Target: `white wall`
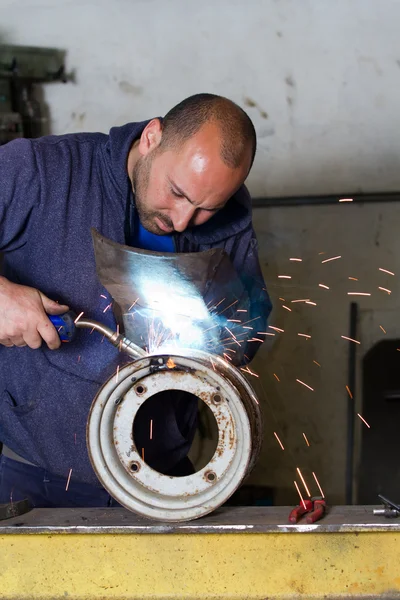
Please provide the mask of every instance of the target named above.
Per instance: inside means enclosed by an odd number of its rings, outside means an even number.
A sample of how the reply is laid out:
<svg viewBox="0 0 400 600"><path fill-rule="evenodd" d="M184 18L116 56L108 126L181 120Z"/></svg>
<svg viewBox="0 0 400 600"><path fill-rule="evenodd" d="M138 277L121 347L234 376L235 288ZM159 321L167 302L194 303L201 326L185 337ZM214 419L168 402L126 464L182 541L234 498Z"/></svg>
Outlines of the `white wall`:
<svg viewBox="0 0 400 600"><path fill-rule="evenodd" d="M259 137L259 154L249 182L252 192L258 195L289 195L399 189L400 172L398 168L400 112L400 38L398 31L400 4L397 0L255 0L107 0L0 0L0 39L9 43L58 47L68 51L67 67L76 72L76 84L47 86L46 96L52 115L52 132L57 133L85 130L107 130L113 125L163 114L178 101L193 93L207 91L227 95L247 109L255 122Z"/></svg>

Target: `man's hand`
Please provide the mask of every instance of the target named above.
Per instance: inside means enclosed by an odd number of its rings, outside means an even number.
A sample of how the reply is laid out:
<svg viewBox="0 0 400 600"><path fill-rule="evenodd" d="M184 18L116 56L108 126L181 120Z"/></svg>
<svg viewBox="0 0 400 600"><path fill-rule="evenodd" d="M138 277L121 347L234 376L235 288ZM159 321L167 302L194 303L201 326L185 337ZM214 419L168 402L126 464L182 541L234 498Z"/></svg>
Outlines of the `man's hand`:
<svg viewBox="0 0 400 600"><path fill-rule="evenodd" d="M68 310L68 306L60 305L46 296L37 289L13 283L0 276L0 344L10 347L14 345L21 347L26 345L33 349L39 348L44 340L50 349L57 349L61 343L56 330L46 315L62 314Z"/></svg>

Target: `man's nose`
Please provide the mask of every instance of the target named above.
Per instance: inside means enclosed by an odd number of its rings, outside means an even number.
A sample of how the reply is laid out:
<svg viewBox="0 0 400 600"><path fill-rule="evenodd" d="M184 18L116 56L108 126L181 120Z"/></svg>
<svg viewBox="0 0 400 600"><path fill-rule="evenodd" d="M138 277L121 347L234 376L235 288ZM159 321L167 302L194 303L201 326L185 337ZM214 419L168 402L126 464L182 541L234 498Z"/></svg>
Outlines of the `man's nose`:
<svg viewBox="0 0 400 600"><path fill-rule="evenodd" d="M187 206L181 207L180 206L173 218L174 230L178 232L183 232L189 225L193 217L197 208L189 204Z"/></svg>

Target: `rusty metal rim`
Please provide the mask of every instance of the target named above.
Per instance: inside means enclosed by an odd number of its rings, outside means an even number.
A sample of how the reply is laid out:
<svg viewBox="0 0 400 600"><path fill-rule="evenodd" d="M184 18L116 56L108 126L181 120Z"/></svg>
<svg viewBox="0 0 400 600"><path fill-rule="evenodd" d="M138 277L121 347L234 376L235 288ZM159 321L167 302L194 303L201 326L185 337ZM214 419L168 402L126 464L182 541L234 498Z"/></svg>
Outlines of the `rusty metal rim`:
<svg viewBox="0 0 400 600"><path fill-rule="evenodd" d="M197 506L170 510L162 510L163 503L160 495L153 494L147 506L139 506L132 496L138 492L132 489L132 480L126 472L117 474L119 478L124 481L122 488L115 480L115 471L119 469L117 453L114 446L105 450L107 456L103 453L104 448L99 447L99 427L106 427L106 432L103 431L103 441L110 437L109 430L110 413L116 414L115 410L110 412L110 407L116 407L120 400L133 386L131 375L135 375L135 386L143 373L154 367L159 359L167 359L168 357L151 356L131 363L119 372L120 383L116 383L115 378L111 378L102 388L93 403L88 421L87 436L89 454L94 468L102 484L124 506L150 518L174 521L189 520L209 513L227 500L248 473L256 458L261 437L261 416L256 397L251 387L239 371L218 357L209 355L203 352L190 350L190 357L181 354L172 358L176 361L192 362L196 368L222 378L224 387L229 386L232 394L237 397L241 410L245 407L247 424L251 429L252 442L246 456L240 456L239 462L235 467L236 472L241 468L240 478L226 487L225 493L215 498L202 503L200 493ZM108 424L100 423L107 405L109 406ZM137 454L134 459L140 464L141 457ZM212 370L210 366L210 358L214 365ZM242 432L242 438L247 436ZM206 467L205 472L211 469ZM241 420L237 414L236 419ZM252 410L248 411L248 405Z"/></svg>

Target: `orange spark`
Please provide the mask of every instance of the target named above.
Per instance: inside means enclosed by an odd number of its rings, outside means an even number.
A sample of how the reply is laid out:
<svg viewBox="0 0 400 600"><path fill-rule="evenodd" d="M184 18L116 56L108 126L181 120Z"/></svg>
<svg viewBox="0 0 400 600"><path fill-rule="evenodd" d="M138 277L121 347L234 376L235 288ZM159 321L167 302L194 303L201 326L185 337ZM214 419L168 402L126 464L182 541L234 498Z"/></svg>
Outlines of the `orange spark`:
<svg viewBox="0 0 400 600"><path fill-rule="evenodd" d="M119 368L120 368L118 364L116 372L116 383L118 383L119 373Z"/></svg>
<svg viewBox="0 0 400 600"><path fill-rule="evenodd" d="M108 298L104 295L102 294L101 294L100 297L106 299Z"/></svg>
<svg viewBox="0 0 400 600"><path fill-rule="evenodd" d="M349 280L358 281L358 278L350 277L348 277Z"/></svg>
<svg viewBox="0 0 400 600"><path fill-rule="evenodd" d="M111 303L107 305L103 311L103 313L104 313L111 308L112 304L113 303Z"/></svg>
<svg viewBox="0 0 400 600"><path fill-rule="evenodd" d="M291 309L285 305L282 305L282 307L290 312L292 312L292 309Z"/></svg>
<svg viewBox="0 0 400 600"><path fill-rule="evenodd" d="M314 472L312 472L312 474L316 482L322 497L323 498L325 498L325 496L322 489L316 476Z"/></svg>
<svg viewBox="0 0 400 600"><path fill-rule="evenodd" d="M240 370L242 370L242 371L258 378L259 378L259 375L252 371L251 371L249 367L248 366L245 368L241 367Z"/></svg>
<svg viewBox="0 0 400 600"><path fill-rule="evenodd" d="M278 278L285 279L291 279L291 276L285 275L278 275Z"/></svg>
<svg viewBox="0 0 400 600"><path fill-rule="evenodd" d="M354 292L349 292L346 294L350 295L355 296L371 296L371 293Z"/></svg>
<svg viewBox="0 0 400 600"><path fill-rule="evenodd" d="M79 364L81 357L81 355L78 356L78 361L77 361Z"/></svg>
<svg viewBox="0 0 400 600"><path fill-rule="evenodd" d="M353 198L342 198L338 200L340 201L338 202L353 202Z"/></svg>
<svg viewBox="0 0 400 600"><path fill-rule="evenodd" d="M262 335L275 336L275 334L274 333L266 332L257 332L257 335Z"/></svg>
<svg viewBox="0 0 400 600"><path fill-rule="evenodd" d="M131 309L135 306L139 299L138 297L129 308L128 311L129 313Z"/></svg>
<svg viewBox="0 0 400 600"><path fill-rule="evenodd" d="M274 432L274 436L275 436L278 442L282 449L283 451L284 449L284 447L276 432Z"/></svg>
<svg viewBox="0 0 400 600"><path fill-rule="evenodd" d="M357 415L364 423L369 429L370 427L370 426L362 416L358 413L357 414Z"/></svg>
<svg viewBox="0 0 400 600"><path fill-rule="evenodd" d="M252 330L255 328L248 326L243 326L244 329Z"/></svg>
<svg viewBox="0 0 400 600"><path fill-rule="evenodd" d="M277 327L276 327L269 325L268 327L271 329L275 330L275 331L283 333L284 331L284 330Z"/></svg>
<svg viewBox="0 0 400 600"><path fill-rule="evenodd" d="M144 449L142 446L142 459L144 462Z"/></svg>
<svg viewBox="0 0 400 600"><path fill-rule="evenodd" d="M311 497L311 495L305 481L303 476L299 468L297 466L297 469L296 469L300 477L304 487L308 496Z"/></svg>
<svg viewBox="0 0 400 600"><path fill-rule="evenodd" d="M317 366L321 367L321 366L317 361L313 360L313 364L314 362Z"/></svg>
<svg viewBox="0 0 400 600"><path fill-rule="evenodd" d="M95 329L95 327L93 327L90 332L91 335Z"/></svg>
<svg viewBox="0 0 400 600"><path fill-rule="evenodd" d="M150 440L152 440L153 434L153 421L151 418L150 423Z"/></svg>
<svg viewBox="0 0 400 600"><path fill-rule="evenodd" d="M351 391L348 385L346 385L346 389L349 395L350 399L353 399L353 396Z"/></svg>
<svg viewBox="0 0 400 600"><path fill-rule="evenodd" d="M277 374L275 373L273 374L275 378L276 378L279 383L280 381L280 380Z"/></svg>
<svg viewBox="0 0 400 600"><path fill-rule="evenodd" d="M167 362L166 364L169 369L175 368L176 366L176 365L172 358L170 357L169 357Z"/></svg>
<svg viewBox="0 0 400 600"><path fill-rule="evenodd" d="M72 467L69 471L69 473L66 486L65 491L68 491L70 481L72 472Z"/></svg>
<svg viewBox="0 0 400 600"><path fill-rule="evenodd" d="M242 312L247 313L248 312L247 309L237 309L236 313L237 312Z"/></svg>
<svg viewBox="0 0 400 600"><path fill-rule="evenodd" d="M300 333L298 333L298 336L304 337L308 339L311 339L311 335L304 334Z"/></svg>
<svg viewBox="0 0 400 600"><path fill-rule="evenodd" d="M379 290L387 292L390 296L391 293L391 290L381 287L378 287Z"/></svg>
<svg viewBox="0 0 400 600"><path fill-rule="evenodd" d="M83 315L85 313L82 311L76 318L74 321L75 325L79 320Z"/></svg>
<svg viewBox="0 0 400 600"><path fill-rule="evenodd" d="M360 344L361 342L346 336L341 336L341 338L355 343Z"/></svg>
<svg viewBox="0 0 400 600"><path fill-rule="evenodd" d="M284 301L285 301L285 299L281 297L279 297L279 300Z"/></svg>
<svg viewBox="0 0 400 600"><path fill-rule="evenodd" d="M394 273L385 269L381 268L379 268L379 270L393 276L395 275Z"/></svg>
<svg viewBox="0 0 400 600"><path fill-rule="evenodd" d="M303 431L303 436L308 447L309 445L310 447L310 444L305 433Z"/></svg>
<svg viewBox="0 0 400 600"><path fill-rule="evenodd" d="M312 391L314 391L314 389L302 381L298 379L295 380Z"/></svg>
<svg viewBox="0 0 400 600"><path fill-rule="evenodd" d="M328 289L331 289L327 286L323 284L319 284L318 283L319 287L326 289L330 290Z"/></svg>
<svg viewBox="0 0 400 600"><path fill-rule="evenodd" d="M291 300L291 303L308 302L310 301L310 299L297 299L295 300Z"/></svg>
<svg viewBox="0 0 400 600"><path fill-rule="evenodd" d="M290 261L301 262L302 262L302 259L300 258L289 258Z"/></svg>
<svg viewBox="0 0 400 600"><path fill-rule="evenodd" d="M386 334L387 333L385 329L384 330L383 326L379 325L381 326L379 326L382 331Z"/></svg>
<svg viewBox="0 0 400 600"><path fill-rule="evenodd" d="M309 305L311 305L316 306L317 304L315 302L309 301L304 302Z"/></svg>
<svg viewBox="0 0 400 600"><path fill-rule="evenodd" d="M326 259L322 261L322 264L325 263L335 260L342 258L340 257L342 256L337 256L335 257L331 257L333 258Z"/></svg>
<svg viewBox="0 0 400 600"><path fill-rule="evenodd" d="M227 319L227 322L237 323L241 323L241 321L240 320L232 319Z"/></svg>
<svg viewBox="0 0 400 600"><path fill-rule="evenodd" d="M296 481L294 481L294 484L299 495L301 500L301 502L305 510L306 510L306 505L304 500L301 494L301 492Z"/></svg>

